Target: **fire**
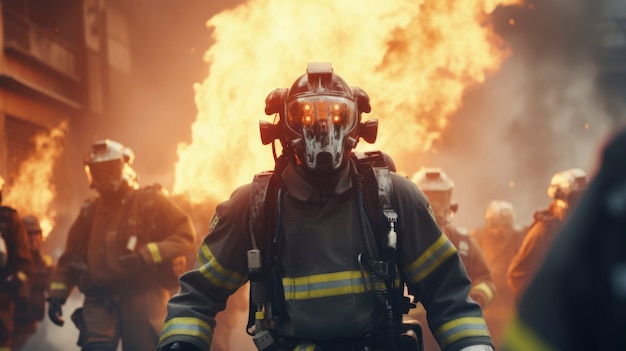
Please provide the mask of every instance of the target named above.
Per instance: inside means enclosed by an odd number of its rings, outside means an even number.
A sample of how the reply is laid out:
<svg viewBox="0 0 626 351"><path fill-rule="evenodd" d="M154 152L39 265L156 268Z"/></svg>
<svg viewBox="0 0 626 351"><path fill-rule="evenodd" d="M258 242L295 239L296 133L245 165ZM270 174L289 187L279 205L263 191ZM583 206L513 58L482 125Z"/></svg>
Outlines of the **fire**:
<svg viewBox="0 0 626 351"><path fill-rule="evenodd" d="M250 182L254 173L273 168L272 151L261 145L257 120L267 118L264 114L265 96L276 87L289 87L298 76L305 73L306 63L314 61L330 61L336 72L350 84L362 87L371 97L372 113L363 115L363 120L379 119L378 139L374 146L359 142L358 149L383 149L398 160L414 160L416 156L431 148L433 141L441 137L448 124L450 115L459 108L464 91L470 86L483 82L488 74L495 72L510 53L493 31L489 15L497 6L521 4L522 0L395 0L362 2L357 5L351 0L331 0L304 2L289 2L277 0L251 0L245 4L220 13L209 19L207 26L213 30L214 45L204 55L211 68L204 81L195 85L195 100L198 111L196 120L192 127L192 143L179 145L173 194L186 194L193 203L226 198L236 186ZM405 169L405 175L415 170Z"/></svg>
<svg viewBox="0 0 626 351"><path fill-rule="evenodd" d="M50 206L56 195L56 190L52 178L56 161L63 152L62 142L67 130L67 122L63 122L46 133L37 134L34 138L35 150L28 159L24 160L20 166L17 176L7 194L6 203L17 209L21 215L33 215L39 219L44 240L54 227L56 213Z"/></svg>

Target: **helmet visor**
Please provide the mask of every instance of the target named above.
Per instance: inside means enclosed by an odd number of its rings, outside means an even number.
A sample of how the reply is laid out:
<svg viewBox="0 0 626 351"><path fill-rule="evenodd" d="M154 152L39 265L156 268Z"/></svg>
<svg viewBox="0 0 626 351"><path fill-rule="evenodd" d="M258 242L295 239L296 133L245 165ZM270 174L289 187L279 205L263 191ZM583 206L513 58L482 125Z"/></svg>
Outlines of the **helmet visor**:
<svg viewBox="0 0 626 351"><path fill-rule="evenodd" d="M111 188L111 190L115 190L121 181L124 164L119 158L115 160L113 160L102 162L92 163L86 166L87 175L92 186L97 189L102 188Z"/></svg>
<svg viewBox="0 0 626 351"><path fill-rule="evenodd" d="M346 136L353 132L357 123L356 103L348 98L337 96L316 95L314 96L303 96L287 102L287 116L286 125L293 132L302 137L304 148L303 162L311 169L317 169L318 156L326 153L331 164L333 169L337 169L343 161L344 142Z"/></svg>

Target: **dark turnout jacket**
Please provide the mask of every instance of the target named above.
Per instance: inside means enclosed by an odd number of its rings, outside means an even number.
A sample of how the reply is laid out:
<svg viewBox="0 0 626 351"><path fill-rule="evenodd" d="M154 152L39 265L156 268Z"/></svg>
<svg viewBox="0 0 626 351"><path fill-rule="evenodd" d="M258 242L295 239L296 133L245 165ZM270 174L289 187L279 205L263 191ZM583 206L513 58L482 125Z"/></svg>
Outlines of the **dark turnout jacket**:
<svg viewBox="0 0 626 351"><path fill-rule="evenodd" d="M173 260L193 249L195 238L195 230L188 215L158 188L146 187L137 190L131 189L120 198L106 199L99 197L87 201L69 231L65 249L59 260L57 267L50 284L49 297L54 298L66 299L76 285L84 293L93 288L98 289L105 288L109 291L120 292L154 285L155 280L162 278L158 275L163 272L159 267L171 266ZM136 251L140 253L146 265L142 274L127 271L118 261L119 257L128 253L127 246L131 236L137 236Z"/></svg>
<svg viewBox="0 0 626 351"><path fill-rule="evenodd" d="M299 176L293 165L289 165L281 174L284 187L281 222L283 230L279 262L286 315L278 321L276 331L279 335L312 342L355 337L374 331L376 305L367 290L371 288L367 274L362 275L357 258L364 248L352 178L355 169L348 166L335 188L335 195L328 198L320 197L316 190ZM479 305L467 298L471 285L455 248L437 226L429 211L429 205L425 197L409 179L391 173L393 188L392 203L398 214L398 247L397 262L400 271L407 281L409 292L420 300L428 310L429 322L444 350L456 350L472 344L491 344L491 340ZM210 230L199 250L197 267L180 277L181 291L170 299L159 346L163 347L175 341L189 342L204 350L209 350L215 327L215 315L225 308L227 298L246 282L248 270L246 253L252 246L248 225L251 184L236 189L229 199L217 206ZM371 229L368 225L365 229L371 243L376 242Z"/></svg>
<svg viewBox="0 0 626 351"><path fill-rule="evenodd" d="M605 148L600 169L590 184L576 208L568 218L549 250L544 262L523 295L516 316L510 326L503 349L508 351L527 350L626 350L626 344L626 243L626 155L626 130L622 130Z"/></svg>

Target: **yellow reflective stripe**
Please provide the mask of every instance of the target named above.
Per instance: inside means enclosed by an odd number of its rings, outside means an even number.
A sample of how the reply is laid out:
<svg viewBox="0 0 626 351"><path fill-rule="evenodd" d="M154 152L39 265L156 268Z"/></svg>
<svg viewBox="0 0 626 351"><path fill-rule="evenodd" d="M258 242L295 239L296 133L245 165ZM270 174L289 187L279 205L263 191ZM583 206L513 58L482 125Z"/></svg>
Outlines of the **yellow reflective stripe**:
<svg viewBox="0 0 626 351"><path fill-rule="evenodd" d="M463 317L447 322L437 329L436 334L442 349L454 342L463 338L481 336L490 336L486 323L482 317Z"/></svg>
<svg viewBox="0 0 626 351"><path fill-rule="evenodd" d="M66 284L65 283L57 282L52 282L49 289L52 291L53 290L62 290L67 291L68 289Z"/></svg>
<svg viewBox="0 0 626 351"><path fill-rule="evenodd" d="M229 270L223 267L214 256L206 244L202 244L201 248L198 255L198 262L200 265L197 270L206 278L216 286L224 288L231 291L235 291L242 285L245 280L245 276L242 275L235 271Z"/></svg>
<svg viewBox="0 0 626 351"><path fill-rule="evenodd" d="M471 290L477 291L481 291L486 295L486 299L485 303L488 304L493 301L494 296L494 292L490 286L485 282L482 282L474 286L472 286Z"/></svg>
<svg viewBox="0 0 626 351"><path fill-rule="evenodd" d="M54 262L51 256L47 255L42 255L42 260L43 258L44 264L48 267L49 267L53 266Z"/></svg>
<svg viewBox="0 0 626 351"><path fill-rule="evenodd" d="M507 350L516 351L530 350L539 351L552 351L556 350L543 341L534 331L516 316L514 316L508 325L505 333L504 346Z"/></svg>
<svg viewBox="0 0 626 351"><path fill-rule="evenodd" d="M163 341L170 336L175 335L182 335L195 337L199 338L206 343L206 349L208 349L211 343L213 334L213 328L206 322L200 319L192 317L176 317L178 318L173 318L166 322L163 326L159 342Z"/></svg>
<svg viewBox="0 0 626 351"><path fill-rule="evenodd" d="M285 300L303 300L326 297L364 293L366 285L369 290L372 286L367 278L364 285L364 282L361 271L346 271L293 278L286 277L282 278ZM365 278L370 275L365 271Z"/></svg>
<svg viewBox="0 0 626 351"><path fill-rule="evenodd" d="M410 282L417 283L421 281L450 257L457 253L456 249L443 233L427 250L404 269Z"/></svg>
<svg viewBox="0 0 626 351"><path fill-rule="evenodd" d="M148 251L149 251L151 256L154 263L157 264L162 262L162 258L157 244L153 242L146 244Z"/></svg>
<svg viewBox="0 0 626 351"><path fill-rule="evenodd" d="M0 351L10 351L12 350L8 347L0 347Z"/></svg>
<svg viewBox="0 0 626 351"><path fill-rule="evenodd" d="M17 278L22 282L27 282L28 280L28 276L21 270L17 272Z"/></svg>
<svg viewBox="0 0 626 351"><path fill-rule="evenodd" d="M310 342L301 342L297 344L296 345L292 350L293 351L318 351L322 350L315 344Z"/></svg>

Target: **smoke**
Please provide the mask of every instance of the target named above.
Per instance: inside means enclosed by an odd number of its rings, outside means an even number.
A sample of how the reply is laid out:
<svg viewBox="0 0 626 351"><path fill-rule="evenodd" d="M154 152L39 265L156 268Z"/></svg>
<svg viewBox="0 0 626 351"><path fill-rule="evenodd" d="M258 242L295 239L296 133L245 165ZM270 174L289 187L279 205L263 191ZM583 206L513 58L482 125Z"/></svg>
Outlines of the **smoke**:
<svg viewBox="0 0 626 351"><path fill-rule="evenodd" d="M550 200L546 193L551 175L565 169L579 167L594 175L599 149L612 129L623 122L623 118L609 110L608 91L600 83L595 49L598 43L595 30L599 3L583 0L560 0L548 2L529 2L525 8L514 7L500 8L493 14L497 31L512 49L512 55L497 73L465 95L463 105L451 119L450 127L426 159L430 165L441 166L456 183L454 194L459 203L459 211L455 222L460 226L474 227L482 225L483 212L488 202L493 199L509 200L516 207L518 224L530 225L534 211L546 208Z"/></svg>

